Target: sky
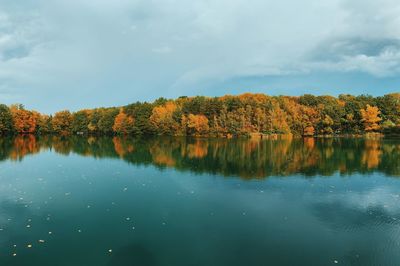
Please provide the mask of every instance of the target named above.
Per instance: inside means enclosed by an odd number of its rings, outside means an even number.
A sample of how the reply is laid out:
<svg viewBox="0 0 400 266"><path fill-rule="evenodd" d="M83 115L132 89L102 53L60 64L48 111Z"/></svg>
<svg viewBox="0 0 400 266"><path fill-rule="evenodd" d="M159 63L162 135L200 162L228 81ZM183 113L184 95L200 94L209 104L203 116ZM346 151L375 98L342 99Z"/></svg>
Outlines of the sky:
<svg viewBox="0 0 400 266"><path fill-rule="evenodd" d="M338 95L342 93L379 95L400 91L400 2L396 0L279 0L91 0L0 0L0 103L23 103L27 108L49 113L64 109L74 110L104 106L119 106L138 101L151 101L160 97L170 98L199 95L214 96L247 92L265 93L271 95L299 95L304 93Z"/></svg>

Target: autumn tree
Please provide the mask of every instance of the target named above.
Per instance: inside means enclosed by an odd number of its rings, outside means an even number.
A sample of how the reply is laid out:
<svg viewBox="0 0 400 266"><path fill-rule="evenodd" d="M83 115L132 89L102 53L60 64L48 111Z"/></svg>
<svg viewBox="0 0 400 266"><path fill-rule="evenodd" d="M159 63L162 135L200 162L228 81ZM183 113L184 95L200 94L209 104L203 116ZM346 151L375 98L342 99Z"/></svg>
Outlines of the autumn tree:
<svg viewBox="0 0 400 266"><path fill-rule="evenodd" d="M303 131L302 135L305 136L311 136L315 134L315 126L318 124L319 120L319 114L317 110L313 108L304 106L302 106L300 110L301 113L300 118L300 125Z"/></svg>
<svg viewBox="0 0 400 266"><path fill-rule="evenodd" d="M301 135L306 136L313 136L315 133L315 128L313 126L309 125L310 126L306 126L303 130L303 134Z"/></svg>
<svg viewBox="0 0 400 266"><path fill-rule="evenodd" d="M131 117L125 114L122 109L121 109L119 113L115 118L115 119L113 127L113 131L117 134L121 134L126 135L132 133L134 128L134 119Z"/></svg>
<svg viewBox="0 0 400 266"><path fill-rule="evenodd" d="M322 127L321 131L320 133L329 135L334 133L333 132L332 126L334 125L334 121L333 120L329 115L325 115L325 118L321 121Z"/></svg>
<svg viewBox="0 0 400 266"><path fill-rule="evenodd" d="M253 114L253 123L255 126L257 132L263 132L266 130L268 122L267 117L265 110L259 107L256 107Z"/></svg>
<svg viewBox="0 0 400 266"><path fill-rule="evenodd" d="M318 111L314 108L309 106L302 105L298 103L298 99L293 97L283 97L282 102L284 110L287 114L287 120L290 127L291 132L297 135L309 136L315 134L315 126L319 120L319 115Z"/></svg>
<svg viewBox="0 0 400 266"><path fill-rule="evenodd" d="M202 135L207 134L209 130L209 126L207 117L203 115L197 115L189 114L187 121L187 127L191 135Z"/></svg>
<svg viewBox="0 0 400 266"><path fill-rule="evenodd" d="M243 121L240 116L240 115L237 110L231 110L233 111L228 111L228 113L226 115L226 125L227 133L232 136L235 136L240 135L243 123L242 124Z"/></svg>
<svg viewBox="0 0 400 266"><path fill-rule="evenodd" d="M379 130L380 128L379 122L382 120L379 116L380 114L379 108L375 106L370 106L368 103L365 109L361 109L360 111L362 118L361 122L362 121L364 125L364 128L366 132L371 132Z"/></svg>
<svg viewBox="0 0 400 266"><path fill-rule="evenodd" d="M64 110L56 113L55 114L52 120L53 131L62 135L67 135L71 133L72 127L72 122L73 118L71 114L68 110Z"/></svg>
<svg viewBox="0 0 400 266"><path fill-rule="evenodd" d="M22 134L28 134L35 133L37 122L38 117L37 113L30 111L25 109L23 105L18 104L16 105L12 105L11 108L10 108L13 120L13 126L16 132Z"/></svg>
<svg viewBox="0 0 400 266"><path fill-rule="evenodd" d="M271 133L289 133L290 129L287 122L287 114L280 108L279 104L275 102L271 106L271 108L268 113L269 115L269 124L270 122L269 128Z"/></svg>
<svg viewBox="0 0 400 266"><path fill-rule="evenodd" d="M152 111L152 114L149 119L152 126L157 134L174 135L179 126L178 122L174 119L174 112L176 111L177 107L175 103L171 102L168 102L163 105L154 107Z"/></svg>
<svg viewBox="0 0 400 266"><path fill-rule="evenodd" d="M216 136L225 136L228 134L227 119L227 110L226 106L223 106L219 114L213 116L212 124L212 128L211 130L214 134Z"/></svg>

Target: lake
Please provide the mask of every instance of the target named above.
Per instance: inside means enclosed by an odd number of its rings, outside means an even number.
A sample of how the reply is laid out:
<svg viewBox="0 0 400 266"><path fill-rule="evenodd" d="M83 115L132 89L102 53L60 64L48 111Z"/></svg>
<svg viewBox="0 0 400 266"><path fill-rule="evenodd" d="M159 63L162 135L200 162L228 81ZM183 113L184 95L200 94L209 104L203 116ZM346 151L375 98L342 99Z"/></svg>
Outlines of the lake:
<svg viewBox="0 0 400 266"><path fill-rule="evenodd" d="M400 140L348 139L344 138L259 140L229 139L89 137L45 137L21 136L0 139L0 265L70 265L74 266L89 265L138 265L142 266L163 265L400 265Z"/></svg>

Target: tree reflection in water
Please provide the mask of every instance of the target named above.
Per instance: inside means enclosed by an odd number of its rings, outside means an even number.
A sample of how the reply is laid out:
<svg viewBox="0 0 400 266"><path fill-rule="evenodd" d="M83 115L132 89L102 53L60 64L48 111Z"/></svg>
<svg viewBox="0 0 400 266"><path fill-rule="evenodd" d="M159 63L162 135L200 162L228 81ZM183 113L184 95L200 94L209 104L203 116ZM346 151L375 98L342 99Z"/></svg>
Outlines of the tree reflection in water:
<svg viewBox="0 0 400 266"><path fill-rule="evenodd" d="M357 173L369 173L378 171L390 176L398 176L400 172L400 141L396 140L352 138L336 138L322 139L306 138L302 139L284 138L275 140L231 139L212 139L165 137L143 138L113 137L89 137L73 136L69 137L47 136L36 137L32 135L26 135L0 139L0 160L7 160L20 161L26 156L48 150L65 155L76 154L98 158L119 158L129 163L137 165L153 165L159 168L173 167L178 170L199 173L209 173L227 176L237 176L244 179L263 178L271 176L287 176L295 174L301 174L305 176L314 176L318 175L329 176L338 172L343 175Z"/></svg>

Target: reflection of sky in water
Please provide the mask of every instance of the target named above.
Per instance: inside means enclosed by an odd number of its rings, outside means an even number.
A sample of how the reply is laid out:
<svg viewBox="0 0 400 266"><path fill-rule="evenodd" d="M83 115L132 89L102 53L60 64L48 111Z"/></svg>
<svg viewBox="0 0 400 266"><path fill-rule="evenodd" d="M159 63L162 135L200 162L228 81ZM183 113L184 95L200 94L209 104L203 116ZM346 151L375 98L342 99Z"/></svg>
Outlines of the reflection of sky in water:
<svg viewBox="0 0 400 266"><path fill-rule="evenodd" d="M152 166L133 166L121 160L111 159L97 159L75 155L65 156L48 151L24 158L22 162L7 161L0 163L0 265L253 265L328 265L332 264L361 265L391 265L400 263L399 245L400 237L399 225L400 217L400 184L396 178L386 177L378 173L367 175L357 174L343 177L337 174L330 177L316 177L309 179L299 175L247 181L215 175L178 172L172 168L160 170Z"/></svg>

